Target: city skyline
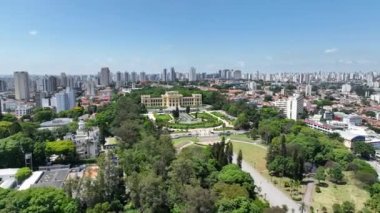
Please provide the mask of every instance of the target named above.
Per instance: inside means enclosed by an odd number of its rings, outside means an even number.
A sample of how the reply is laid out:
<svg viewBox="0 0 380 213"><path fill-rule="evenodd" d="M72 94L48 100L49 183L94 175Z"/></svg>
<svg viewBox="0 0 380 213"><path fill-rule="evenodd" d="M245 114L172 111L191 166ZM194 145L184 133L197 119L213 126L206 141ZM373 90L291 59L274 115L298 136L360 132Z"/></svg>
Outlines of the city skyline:
<svg viewBox="0 0 380 213"><path fill-rule="evenodd" d="M294 0L283 2L242 1L238 3L230 1L193 1L189 2L169 1L113 1L113 5L105 1L78 2L62 1L50 5L47 0L30 1L20 0L18 1L4 1L0 10L0 18L5 21L0 23L2 31L0 35L0 73L10 75L15 71L24 70L36 75L49 74L57 75L62 72L69 74L97 74L101 67L108 66L112 72L121 71L153 73L161 73L164 68L174 67L179 72L189 72L191 67L195 67L199 73L204 72L211 73L223 69L239 69L246 73L251 73L257 70L268 73L283 72L316 72L320 70L326 72L378 71L380 54L380 32L377 26L380 15L376 9L380 4L376 1L329 1L307 2Z"/></svg>

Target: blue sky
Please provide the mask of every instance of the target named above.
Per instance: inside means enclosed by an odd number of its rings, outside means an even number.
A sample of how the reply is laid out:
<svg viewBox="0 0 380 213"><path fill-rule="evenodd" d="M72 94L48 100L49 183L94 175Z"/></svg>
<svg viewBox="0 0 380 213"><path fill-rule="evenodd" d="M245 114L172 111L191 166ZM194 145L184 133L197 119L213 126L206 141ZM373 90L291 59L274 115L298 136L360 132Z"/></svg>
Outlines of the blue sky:
<svg viewBox="0 0 380 213"><path fill-rule="evenodd" d="M101 66L109 66L112 71L131 71L160 72L163 68L173 66L179 71L188 71L192 65L200 72L213 72L225 68L241 69L245 72L278 72L347 71L378 71L380 64L380 1L372 0L242 0L101 0L0 0L0 74L7 74L17 70L26 70L33 74L57 73L64 72L72 74L84 73L89 74L98 72Z"/></svg>

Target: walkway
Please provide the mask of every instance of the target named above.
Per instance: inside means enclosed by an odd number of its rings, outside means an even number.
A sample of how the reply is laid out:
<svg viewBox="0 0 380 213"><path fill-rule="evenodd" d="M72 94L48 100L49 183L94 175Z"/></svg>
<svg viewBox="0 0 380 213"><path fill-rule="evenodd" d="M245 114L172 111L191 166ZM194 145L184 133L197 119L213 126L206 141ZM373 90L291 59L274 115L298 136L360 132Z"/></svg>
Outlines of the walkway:
<svg viewBox="0 0 380 213"><path fill-rule="evenodd" d="M294 201L290 198L283 192L277 188L256 170L243 160L242 163L242 170L247 172L251 175L255 182L255 185L261 189L259 194L270 203L271 206L277 206L281 207L285 204L288 208L288 212L292 212L299 213L300 211L300 204ZM235 153L234 155L234 162L236 158L237 157Z"/></svg>

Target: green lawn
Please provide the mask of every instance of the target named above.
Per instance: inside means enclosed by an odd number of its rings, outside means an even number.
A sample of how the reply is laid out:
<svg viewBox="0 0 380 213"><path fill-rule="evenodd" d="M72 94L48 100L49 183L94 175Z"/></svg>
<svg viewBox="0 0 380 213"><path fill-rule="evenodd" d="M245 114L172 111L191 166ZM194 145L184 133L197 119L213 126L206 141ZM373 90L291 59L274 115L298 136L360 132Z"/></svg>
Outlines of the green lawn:
<svg viewBox="0 0 380 213"><path fill-rule="evenodd" d="M230 140L235 140L233 139L246 142L254 142L256 141L250 138L245 134L238 134L236 135L231 135L228 137L226 137L232 139Z"/></svg>
<svg viewBox="0 0 380 213"><path fill-rule="evenodd" d="M321 209L323 206L327 208L328 212L332 212L332 205L335 203L342 203L345 201L350 201L355 203L356 210L360 210L364 207L364 203L369 199L369 193L361 187L359 182L353 178L352 172L345 172L345 176L348 184L342 185L337 185L328 181L325 182L330 186L326 187L320 187L321 193L314 192L313 201L313 206L315 210L321 212Z"/></svg>
<svg viewBox="0 0 380 213"><path fill-rule="evenodd" d="M244 161L255 168L261 173L263 174L268 173L266 167L266 152L267 152L265 148L261 146L253 144L250 144L235 142L231 140L233 144L233 150L236 154L239 150L242 150L243 157Z"/></svg>
<svg viewBox="0 0 380 213"><path fill-rule="evenodd" d="M187 144L192 142L195 143L199 141L200 140L196 137L181 137L183 138L172 139L172 142L175 148L179 148Z"/></svg>
<svg viewBox="0 0 380 213"><path fill-rule="evenodd" d="M214 111L216 112L212 112L210 113L222 119L227 121L231 124L233 124L234 120L222 113L218 112Z"/></svg>
<svg viewBox="0 0 380 213"><path fill-rule="evenodd" d="M154 114L154 115L157 121L158 120L159 120L163 122L167 122L171 120L173 118L168 114Z"/></svg>
<svg viewBox="0 0 380 213"><path fill-rule="evenodd" d="M171 128L176 129L188 129L201 128L205 128L214 127L222 125L222 122L218 120L218 119L207 113L198 113L196 117L202 119L202 122L196 123L192 123L188 124L184 123L170 123L167 125ZM195 116L195 113L191 113L190 115Z"/></svg>

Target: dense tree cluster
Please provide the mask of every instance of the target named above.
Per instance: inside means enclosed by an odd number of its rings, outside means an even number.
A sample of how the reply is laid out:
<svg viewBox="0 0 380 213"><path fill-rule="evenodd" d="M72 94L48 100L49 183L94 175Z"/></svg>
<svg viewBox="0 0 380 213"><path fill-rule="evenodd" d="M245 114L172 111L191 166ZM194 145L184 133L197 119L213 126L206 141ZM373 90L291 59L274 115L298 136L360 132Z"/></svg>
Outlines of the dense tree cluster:
<svg viewBox="0 0 380 213"><path fill-rule="evenodd" d="M298 180L302 179L304 174L314 172L317 167L324 167L328 168L327 173L331 181L340 182L344 181L344 176L342 172L346 170L353 171L356 178L366 184L373 184L377 177L377 173L364 161L359 159L347 149L339 139L329 136L307 127L300 123L284 119L273 119L260 122L258 132L264 140L269 145L267 157L267 167L274 175L283 176L287 176ZM358 147L356 153L364 158L373 154L373 150L364 144L364 149L359 142L360 147Z"/></svg>
<svg viewBox="0 0 380 213"><path fill-rule="evenodd" d="M152 212L232 212L242 210L253 212L262 212L268 205L256 197L254 181L249 174L244 172L236 165L231 164L232 160L232 144L224 141L209 147L200 147L196 146L183 149L177 156L170 137L158 127L154 126L147 118L141 115L142 109L139 104L139 100L132 95L120 97L115 102L103 109L100 109L95 122L105 127L112 134L122 139L119 149L114 153L102 156L103 163L99 163L100 167L100 175L95 179L90 179L80 186L80 192L81 208L86 208L88 212L127 211ZM75 183L66 184L67 190L73 196L78 187Z"/></svg>

